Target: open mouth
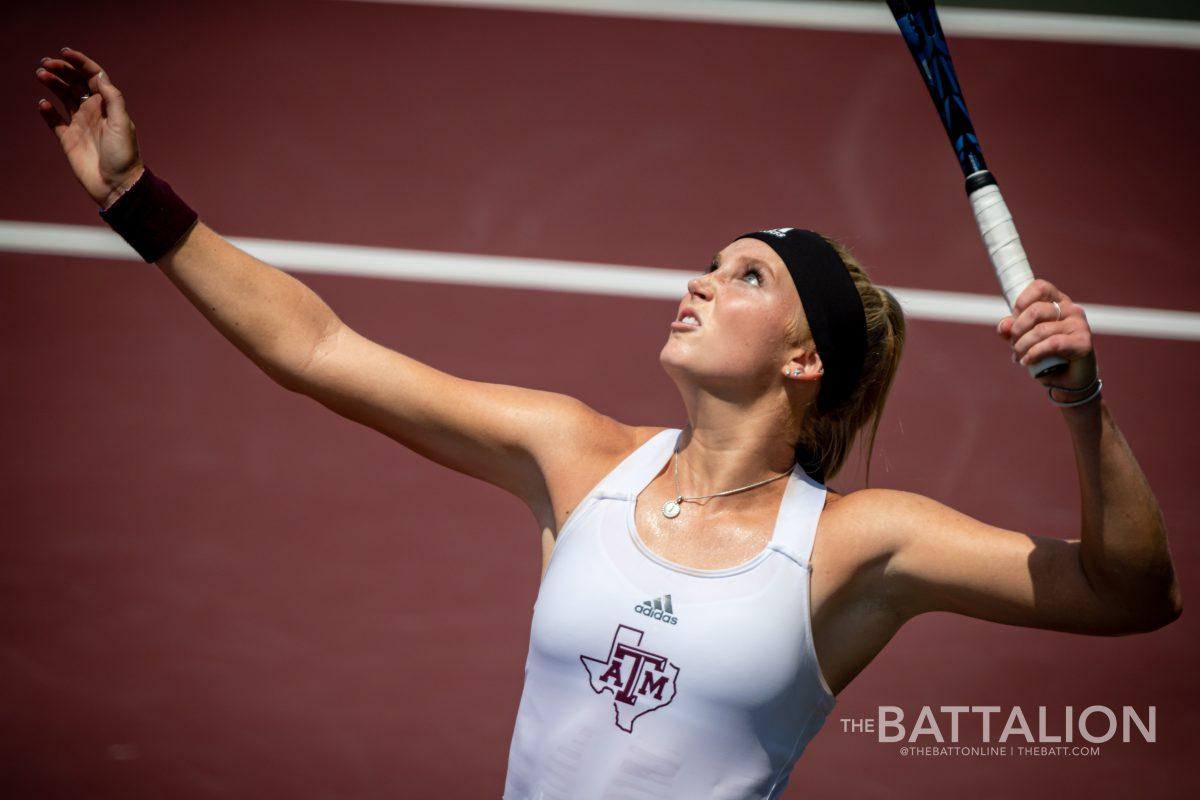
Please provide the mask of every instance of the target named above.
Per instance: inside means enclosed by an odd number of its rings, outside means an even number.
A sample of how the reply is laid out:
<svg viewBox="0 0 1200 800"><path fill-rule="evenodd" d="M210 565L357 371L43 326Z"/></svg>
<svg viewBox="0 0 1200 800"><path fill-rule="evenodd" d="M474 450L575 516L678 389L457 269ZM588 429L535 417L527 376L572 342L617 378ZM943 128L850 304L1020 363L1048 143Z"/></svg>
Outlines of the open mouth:
<svg viewBox="0 0 1200 800"><path fill-rule="evenodd" d="M701 323L695 311L690 308L684 308L680 313L676 320L672 324L672 328L696 328L701 327Z"/></svg>
<svg viewBox="0 0 1200 800"><path fill-rule="evenodd" d="M670 326L673 331L686 331L697 330L701 327L698 323L691 321L695 318L685 318L687 319L673 321Z"/></svg>

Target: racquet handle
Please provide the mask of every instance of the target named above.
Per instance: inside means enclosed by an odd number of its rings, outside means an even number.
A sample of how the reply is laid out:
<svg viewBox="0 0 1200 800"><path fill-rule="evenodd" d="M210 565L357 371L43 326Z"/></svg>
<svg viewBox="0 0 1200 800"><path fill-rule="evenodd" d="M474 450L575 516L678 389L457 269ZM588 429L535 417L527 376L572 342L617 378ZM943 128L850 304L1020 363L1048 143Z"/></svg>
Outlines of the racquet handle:
<svg viewBox="0 0 1200 800"><path fill-rule="evenodd" d="M967 180L968 196L983 240L1010 311L1023 290L1035 279L1011 215L996 183L987 169L971 174ZM1030 374L1036 377L1062 372L1068 364L1065 360L1056 356L1050 356L1028 366Z"/></svg>

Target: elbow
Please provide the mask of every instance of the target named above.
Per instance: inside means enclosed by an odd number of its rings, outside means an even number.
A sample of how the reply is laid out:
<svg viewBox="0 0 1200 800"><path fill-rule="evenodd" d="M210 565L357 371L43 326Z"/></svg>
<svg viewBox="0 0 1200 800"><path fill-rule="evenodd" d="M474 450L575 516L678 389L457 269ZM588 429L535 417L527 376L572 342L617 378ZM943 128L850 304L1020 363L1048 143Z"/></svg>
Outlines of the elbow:
<svg viewBox="0 0 1200 800"><path fill-rule="evenodd" d="M1162 604L1163 608L1158 617L1153 620L1156 624L1149 630L1157 630L1177 620L1182 614L1183 609L1182 596L1178 583L1173 581L1166 601Z"/></svg>
<svg viewBox="0 0 1200 800"><path fill-rule="evenodd" d="M260 367L276 384L289 391L300 394L310 394L314 386L319 383L318 370L337 346L339 332L336 326L331 328L311 345L300 351L293 350L283 350L273 356L254 359Z"/></svg>
<svg viewBox="0 0 1200 800"><path fill-rule="evenodd" d="M1128 615L1129 624L1125 632L1130 634L1147 633L1158 630L1172 623L1182 615L1183 606L1181 593L1177 582L1173 581L1165 592L1156 593L1151 600L1142 599L1141 603L1126 606L1127 609L1135 612Z"/></svg>
<svg viewBox="0 0 1200 800"><path fill-rule="evenodd" d="M1104 627L1109 635L1123 635L1153 632L1166 626L1181 617L1183 605L1181 589L1173 563L1169 556L1144 563L1133 569L1127 567L1123 574L1113 576L1110 572L1107 581L1096 583L1094 571L1088 578L1107 611L1101 614L1106 617ZM1107 589L1101 595L1100 586Z"/></svg>
<svg viewBox="0 0 1200 800"><path fill-rule="evenodd" d="M1176 576L1173 564L1168 563L1164 577L1159 584L1161 588L1159 592L1155 594L1156 601L1152 606L1152 613L1148 614L1148 624L1152 626L1146 630L1157 630L1177 620L1182 614L1183 607L1181 587Z"/></svg>
<svg viewBox="0 0 1200 800"><path fill-rule="evenodd" d="M1127 632L1131 634L1144 633L1149 633L1160 629L1175 621L1182 613L1182 605L1172 607L1164 611L1141 615L1133 626Z"/></svg>

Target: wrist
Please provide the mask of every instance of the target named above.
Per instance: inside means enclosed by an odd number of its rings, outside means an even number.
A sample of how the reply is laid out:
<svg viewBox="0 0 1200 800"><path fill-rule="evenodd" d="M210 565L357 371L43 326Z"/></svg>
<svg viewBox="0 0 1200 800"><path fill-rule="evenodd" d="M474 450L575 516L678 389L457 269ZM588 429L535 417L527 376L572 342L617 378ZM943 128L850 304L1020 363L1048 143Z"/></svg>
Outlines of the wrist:
<svg viewBox="0 0 1200 800"><path fill-rule="evenodd" d="M1074 439L1080 441L1079 437L1086 439L1095 435L1103 426L1103 420L1110 417L1109 410L1105 398L1101 396L1090 402L1082 405L1061 407L1055 409L1059 412L1059 417L1066 426Z"/></svg>
<svg viewBox="0 0 1200 800"><path fill-rule="evenodd" d="M1101 397L1103 383L1098 374L1089 385L1075 388L1047 386L1047 393L1050 400L1053 404L1061 408L1075 408L1092 405Z"/></svg>
<svg viewBox="0 0 1200 800"><path fill-rule="evenodd" d="M142 172L112 204L109 208L100 210L99 216L118 234L148 263L156 262L178 244L198 220L198 214L172 190L169 184L144 167ZM135 170L126 179L133 177Z"/></svg>
<svg viewBox="0 0 1200 800"><path fill-rule="evenodd" d="M120 177L117 183L113 184L109 191L100 204L102 210L107 210L141 178L145 170L144 164L138 162L135 167Z"/></svg>

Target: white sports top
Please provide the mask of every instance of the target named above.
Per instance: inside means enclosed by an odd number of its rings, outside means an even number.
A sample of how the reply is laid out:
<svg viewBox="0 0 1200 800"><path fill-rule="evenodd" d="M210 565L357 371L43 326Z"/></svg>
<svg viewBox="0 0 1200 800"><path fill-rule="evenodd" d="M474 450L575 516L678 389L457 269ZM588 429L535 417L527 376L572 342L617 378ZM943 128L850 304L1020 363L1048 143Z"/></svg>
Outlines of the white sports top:
<svg viewBox="0 0 1200 800"><path fill-rule="evenodd" d="M690 568L661 558L646 546L635 529L634 500L670 460L681 431L667 428L636 449L584 498L561 531L535 603L523 690L510 749L504 800L755 800L781 797L794 764L836 703L817 665L811 630L809 603L810 554L827 490L796 465L788 479L771 540L764 550L737 566L714 570Z"/></svg>

